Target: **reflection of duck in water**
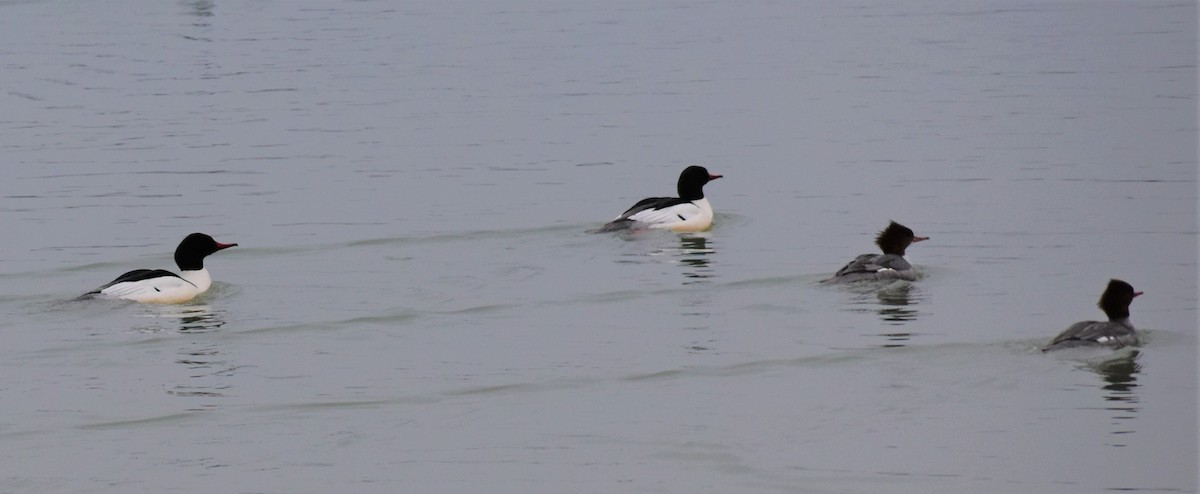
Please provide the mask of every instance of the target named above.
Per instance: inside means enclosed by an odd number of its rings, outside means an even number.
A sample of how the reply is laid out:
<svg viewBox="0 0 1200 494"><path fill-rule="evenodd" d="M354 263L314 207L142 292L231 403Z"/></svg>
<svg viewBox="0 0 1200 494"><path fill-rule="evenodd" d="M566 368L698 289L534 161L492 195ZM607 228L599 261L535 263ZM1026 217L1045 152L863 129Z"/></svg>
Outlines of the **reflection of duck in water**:
<svg viewBox="0 0 1200 494"><path fill-rule="evenodd" d="M1118 358L1110 359L1091 364L1090 367L1102 377L1106 383L1104 389L1111 392L1105 399L1113 401L1138 401L1132 395L1133 389L1137 387L1137 376L1142 368L1137 362L1140 352L1132 349L1127 355L1123 355Z"/></svg>
<svg viewBox="0 0 1200 494"><path fill-rule="evenodd" d="M1139 343L1136 331L1130 320L1129 308L1134 298L1144 293L1135 291L1129 283L1115 279L1111 279L1098 304L1108 317L1109 321L1084 321L1073 324L1054 338L1043 351L1077 347L1105 347L1118 348Z"/></svg>
<svg viewBox="0 0 1200 494"><path fill-rule="evenodd" d="M178 315L180 322L180 332L190 332L194 333L203 332L216 331L226 323L221 319L207 306L203 306L184 311Z"/></svg>
<svg viewBox="0 0 1200 494"><path fill-rule="evenodd" d="M181 333L200 333L216 331L225 325L225 321L221 315L221 311L214 311L210 305L192 305L148 305L140 316L147 319L146 323L136 326L135 330L146 333L160 333L177 331Z"/></svg>
<svg viewBox="0 0 1200 494"><path fill-rule="evenodd" d="M875 292L881 307L878 312L882 319L886 322L897 325L912 321L917 318L918 311L910 306L915 304L915 300L910 300L910 295L913 285L906 281L896 281Z"/></svg>
<svg viewBox="0 0 1200 494"><path fill-rule="evenodd" d="M677 183L678 197L658 197L643 199L612 221L591 232L608 232L648 228L687 232L706 231L712 226L713 211L703 192L703 185L722 176L711 174L702 166L689 166L681 174Z"/></svg>
<svg viewBox="0 0 1200 494"><path fill-rule="evenodd" d="M699 236L682 236L680 239L681 244L680 249L680 263L693 269L683 274L688 278L701 279L712 277L709 256L715 251L708 247L706 238Z"/></svg>
<svg viewBox="0 0 1200 494"><path fill-rule="evenodd" d="M863 254L848 263L832 277L822 281L822 283L834 283L876 280L903 280L914 281L918 278L918 274L911 264L904 258L907 247L914 243L924 241L930 237L917 237L912 230L892 220L888 227L878 233L875 243L884 254Z"/></svg>
<svg viewBox="0 0 1200 494"><path fill-rule="evenodd" d="M1138 386L1137 377L1142 367L1137 362L1140 355L1137 350L1130 348L1124 350L1118 350L1106 358L1089 360L1085 366L1096 373L1104 380L1104 409L1112 415L1114 429L1110 433L1114 435L1112 446L1125 446L1120 438L1129 433L1134 432L1132 420L1136 418L1139 411L1139 398L1136 392Z"/></svg>
<svg viewBox="0 0 1200 494"><path fill-rule="evenodd" d="M187 6L192 8L188 13L199 17L212 17L215 5L213 0L192 0L181 3Z"/></svg>
<svg viewBox="0 0 1200 494"><path fill-rule="evenodd" d="M875 337L883 337L886 341L881 345L886 348L908 346L908 342L921 334L902 327L912 324L921 316L918 307L924 298L922 289L909 281L896 280L886 284L876 283L855 283L845 285L839 288L852 296L846 308L854 313L875 315L885 324L892 328L884 332L865 332L860 336Z"/></svg>

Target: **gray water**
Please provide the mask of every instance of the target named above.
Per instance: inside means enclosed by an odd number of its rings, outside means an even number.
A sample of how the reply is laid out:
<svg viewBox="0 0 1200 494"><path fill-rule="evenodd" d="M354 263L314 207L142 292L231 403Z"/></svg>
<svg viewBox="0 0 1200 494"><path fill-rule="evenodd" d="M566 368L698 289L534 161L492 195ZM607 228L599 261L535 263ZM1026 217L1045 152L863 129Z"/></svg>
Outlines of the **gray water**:
<svg viewBox="0 0 1200 494"><path fill-rule="evenodd" d="M1128 1L566 2L70 1L0 1L0 216L4 238L0 269L0 492L974 492L1197 491L1197 290L1196 5L1191 2ZM206 296L179 307L71 299L133 268L171 268L175 244L193 230L239 245L207 259L216 284ZM643 196L671 195L680 169L695 162L726 176L705 188L717 212L714 230L703 234L587 235ZM1145 343L1139 348L1099 354L1043 354L1036 348L1075 320L1104 318L1094 304L1110 277L1147 292L1131 308ZM908 250L925 277L911 285L839 287L817 283L871 244L890 218L933 238Z"/></svg>

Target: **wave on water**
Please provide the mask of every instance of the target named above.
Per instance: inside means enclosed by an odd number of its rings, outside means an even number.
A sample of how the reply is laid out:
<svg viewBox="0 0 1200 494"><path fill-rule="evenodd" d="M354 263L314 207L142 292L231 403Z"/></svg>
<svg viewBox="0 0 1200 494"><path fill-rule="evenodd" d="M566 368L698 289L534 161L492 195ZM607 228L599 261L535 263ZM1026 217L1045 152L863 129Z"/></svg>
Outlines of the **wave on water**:
<svg viewBox="0 0 1200 494"><path fill-rule="evenodd" d="M278 332L313 331L324 331L335 330L339 328L351 328L361 325L369 325L392 326L399 324L408 323L423 319L444 316L484 314L511 309L516 306L509 304L487 304L446 310L421 310L409 308L405 308L374 312L369 315L340 319L276 325L237 331L238 334L256 334Z"/></svg>
<svg viewBox="0 0 1200 494"><path fill-rule="evenodd" d="M721 286L728 288L766 288L778 286L794 286L800 284L816 284L822 276L807 274L794 274L792 275L770 276L743 279L722 283Z"/></svg>
<svg viewBox="0 0 1200 494"><path fill-rule="evenodd" d="M137 419L111 421L90 423L76 427L82 430L102 430L132 428L140 428L147 425L174 425L190 421L201 417L204 412L197 411L176 413Z"/></svg>
<svg viewBox="0 0 1200 494"><path fill-rule="evenodd" d="M479 239L512 238L531 236L537 236L550 233L556 233L576 231L580 225L555 225L539 227L455 232L432 233L423 235L416 234L350 241L340 245L347 247L371 246L458 242Z"/></svg>
<svg viewBox="0 0 1200 494"><path fill-rule="evenodd" d="M948 343L892 349L874 348L839 349L818 354L787 358L752 360L714 365L700 365L604 376L578 376L454 387L411 395L388 397L378 399L284 403L255 407L276 410L291 410L374 407L396 405L433 404L465 398L523 395L624 385L636 386L645 383L657 383L680 380L739 378L793 369L799 378L803 369L827 371L821 376L837 375L844 368L878 368L901 365L918 377L930 373L938 379L968 379L975 388L985 389L989 386L1009 386L1009 380L993 381L995 376L1007 376L1014 379L1011 355L1023 355L1030 360L1043 362L1046 366L1026 371L1030 373L1040 373L1053 367L1053 360L1042 358L1041 352L1033 350L1034 340L1012 340L990 343ZM1131 382L1136 379L1137 368L1125 364L1138 355L1134 352L1115 355L1107 359L1088 363L1087 367L1105 379ZM939 369L975 365L981 362L985 365L980 371L970 376L957 376L943 374ZM930 382L925 385L942 385Z"/></svg>

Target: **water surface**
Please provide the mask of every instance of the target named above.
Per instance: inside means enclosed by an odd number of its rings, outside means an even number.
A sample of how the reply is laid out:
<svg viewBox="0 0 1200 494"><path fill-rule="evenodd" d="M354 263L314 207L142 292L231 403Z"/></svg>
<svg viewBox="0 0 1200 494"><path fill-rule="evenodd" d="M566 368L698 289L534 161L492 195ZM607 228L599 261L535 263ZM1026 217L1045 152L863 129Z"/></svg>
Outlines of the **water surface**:
<svg viewBox="0 0 1200 494"><path fill-rule="evenodd" d="M1197 307L1196 8L1185 2L725 2L507 3L33 1L0 3L0 143L6 172L0 191L5 243L1 264L0 490L7 492L422 492L1195 492L1197 487ZM202 299L177 307L71 299L132 268L171 268L174 245L193 230L239 245L207 260L217 284ZM705 188L718 214L710 233L619 236L585 234L643 197L671 194L678 171L695 162L726 176ZM1076 320L1104 317L1094 305L1109 278L1123 278L1145 293L1131 308L1145 345L1102 355L1044 355L1036 347ZM892 218L931 238L908 252L926 276L911 285L841 287L817 284L852 257L873 250L872 236Z"/></svg>

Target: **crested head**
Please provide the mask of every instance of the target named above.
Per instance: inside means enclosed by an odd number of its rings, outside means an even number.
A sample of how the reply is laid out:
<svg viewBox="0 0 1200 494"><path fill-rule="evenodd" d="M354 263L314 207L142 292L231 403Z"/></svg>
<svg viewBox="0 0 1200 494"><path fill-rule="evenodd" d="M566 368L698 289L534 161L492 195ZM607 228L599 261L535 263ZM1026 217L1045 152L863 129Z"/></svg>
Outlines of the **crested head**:
<svg viewBox="0 0 1200 494"><path fill-rule="evenodd" d="M207 256L223 249L236 246L238 244L223 244L216 241L210 236L202 233L192 233L183 240L176 249L174 256L177 266L184 271L191 271L203 269L203 259Z"/></svg>
<svg viewBox="0 0 1200 494"><path fill-rule="evenodd" d="M922 237L916 236L912 229L893 221L890 221L890 225L878 233L875 241L877 246L886 254L893 254L904 256L907 247L913 243L928 240L928 237Z"/></svg>
<svg viewBox="0 0 1200 494"><path fill-rule="evenodd" d="M687 200L697 200L704 198L703 189L704 185L710 181L723 177L719 175L710 174L707 169L701 166L692 165L686 168L680 175L677 185L677 191L680 198Z"/></svg>
<svg viewBox="0 0 1200 494"><path fill-rule="evenodd" d="M1128 283L1124 281L1116 279L1111 279L1100 299L1098 305L1112 321L1116 321L1129 318L1129 308L1134 298L1142 294L1142 292L1138 292Z"/></svg>

